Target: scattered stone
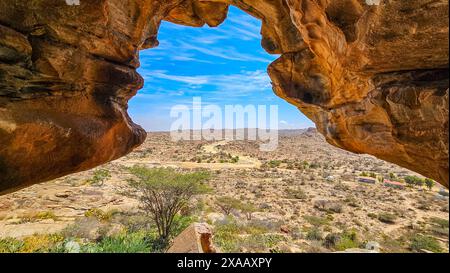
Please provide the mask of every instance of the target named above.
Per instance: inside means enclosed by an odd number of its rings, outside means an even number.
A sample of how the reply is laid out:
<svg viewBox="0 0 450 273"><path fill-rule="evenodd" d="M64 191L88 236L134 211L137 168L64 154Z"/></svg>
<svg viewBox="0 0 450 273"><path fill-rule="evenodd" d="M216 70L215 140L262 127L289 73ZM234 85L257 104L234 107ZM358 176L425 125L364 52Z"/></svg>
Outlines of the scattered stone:
<svg viewBox="0 0 450 273"><path fill-rule="evenodd" d="M365 247L368 250L370 250L379 252L380 248L380 244L377 242L373 241L369 241L369 243L368 241Z"/></svg>

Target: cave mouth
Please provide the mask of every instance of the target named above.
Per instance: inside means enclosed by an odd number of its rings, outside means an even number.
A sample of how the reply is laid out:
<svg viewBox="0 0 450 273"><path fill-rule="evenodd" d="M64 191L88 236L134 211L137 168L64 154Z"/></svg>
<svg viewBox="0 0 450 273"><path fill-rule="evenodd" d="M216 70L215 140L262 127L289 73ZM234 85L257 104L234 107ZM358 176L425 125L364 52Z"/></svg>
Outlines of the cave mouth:
<svg viewBox="0 0 450 273"><path fill-rule="evenodd" d="M317 129L330 144L351 152L370 154L432 178L448 187L448 77L423 77L424 81L417 78L419 74L448 66L448 1L430 5L428 9L416 8L427 1L360 1L356 0L322 1L233 1L225 0L203 1L192 0L178 1L79 1L80 5L68 5L62 1L57 4L44 1L16 4L7 0L0 3L0 74L2 78L0 120L0 177L0 192L24 187L95 167L128 154L145 140L145 130L133 123L127 113L129 100L142 86L142 79L137 72L139 50L156 46L156 36L161 20L192 26L218 26L225 19L230 3L261 20L262 45L268 53L282 54L268 69L276 95L297 107L317 124ZM158 84L147 78L147 85L140 94L159 104L168 100L167 91L172 94L177 88L167 88L159 100L149 97L156 93ZM186 71L192 71L193 61L183 73L169 74L159 70L159 76L174 75L185 81L192 79ZM130 113L135 120L147 127L136 113L139 96L131 101ZM237 90L221 91L223 101ZM216 62L204 75L210 75L220 67ZM300 112L288 105L294 112L293 117L298 117ZM264 98L258 93L248 98L257 99ZM152 105L141 104L141 108L152 109ZM368 124L378 132L367 131ZM414 26L405 32L404 25ZM250 80L240 86L249 87ZM179 37L170 37L173 43ZM202 47L211 50L210 44ZM404 17L406 9L410 16Z"/></svg>
<svg viewBox="0 0 450 273"><path fill-rule="evenodd" d="M244 124L234 121L231 128L225 120L225 107L230 106L252 106L256 108L263 106L268 109L272 106L277 106L278 114L277 129L300 129L316 126L293 105L274 94L267 70L268 65L277 59L279 55L267 53L261 46L261 21L237 8L230 5L227 18L220 26L211 28L206 26L200 28L181 25L162 20L158 33L159 47L147 49L140 52L140 59L141 67L137 70L144 79L144 87L130 100L128 112L133 120L147 131L169 131L175 118L171 116L171 111L175 105L185 105L192 108L193 99L201 99L202 107L206 107L210 105L218 106L223 112L222 121L216 129L233 129L252 128L256 122L260 128L260 121L252 121L251 117L247 116ZM184 128L199 130L192 118ZM272 127L267 119L266 126ZM203 117L203 124L209 118Z"/></svg>

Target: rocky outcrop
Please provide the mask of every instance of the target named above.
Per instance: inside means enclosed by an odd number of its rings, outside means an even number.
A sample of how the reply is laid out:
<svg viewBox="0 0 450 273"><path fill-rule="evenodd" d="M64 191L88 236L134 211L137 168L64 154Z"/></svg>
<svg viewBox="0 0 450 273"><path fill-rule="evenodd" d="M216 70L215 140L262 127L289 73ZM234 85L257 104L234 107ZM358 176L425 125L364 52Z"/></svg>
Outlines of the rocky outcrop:
<svg viewBox="0 0 450 273"><path fill-rule="evenodd" d="M167 251L167 253L216 253L217 251L212 242L212 228L208 224L204 223L194 223L188 227L180 234L174 239L170 247Z"/></svg>
<svg viewBox="0 0 450 273"><path fill-rule="evenodd" d="M85 170L119 157L129 152L144 140L146 133L127 116L127 102L142 86L143 81L136 71L139 64L139 50L158 46L157 31L162 19L189 26L218 25L226 18L228 5L235 5L262 21L262 45L268 53L282 54L268 69L276 94L295 105L316 123L318 129L331 144L356 153L368 153L431 177L448 187L449 176L448 149L448 0L385 0L377 1L355 0L169 0L104 0L80 1L80 5L67 5L78 1L48 0L24 1L2 0L0 6L0 191L4 193L70 173Z"/></svg>

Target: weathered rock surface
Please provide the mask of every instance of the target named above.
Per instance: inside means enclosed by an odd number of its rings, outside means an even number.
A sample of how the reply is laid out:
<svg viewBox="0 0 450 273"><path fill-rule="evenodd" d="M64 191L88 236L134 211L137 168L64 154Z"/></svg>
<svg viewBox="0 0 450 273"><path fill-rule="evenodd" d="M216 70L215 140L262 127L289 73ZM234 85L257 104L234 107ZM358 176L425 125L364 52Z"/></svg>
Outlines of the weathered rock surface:
<svg viewBox="0 0 450 273"><path fill-rule="evenodd" d="M216 253L217 251L212 242L212 229L208 224L204 223L194 223L187 228L179 235L175 238L171 246L166 253Z"/></svg>
<svg viewBox="0 0 450 273"><path fill-rule="evenodd" d="M226 18L228 5L232 4L262 20L262 46L270 53L282 54L269 68L275 93L295 105L316 123L318 129L331 144L356 153L368 153L428 176L449 187L448 143L448 0L381 0L379 5L368 5L365 0L166 0L103 0L81 1L79 6L68 5L62 0L2 0L0 4L0 192L4 193L70 173L85 170L119 157L129 152L146 138L144 130L130 120L127 114L127 102L142 86L142 79L137 73L139 50L158 46L157 31L162 19L189 26L218 25Z"/></svg>

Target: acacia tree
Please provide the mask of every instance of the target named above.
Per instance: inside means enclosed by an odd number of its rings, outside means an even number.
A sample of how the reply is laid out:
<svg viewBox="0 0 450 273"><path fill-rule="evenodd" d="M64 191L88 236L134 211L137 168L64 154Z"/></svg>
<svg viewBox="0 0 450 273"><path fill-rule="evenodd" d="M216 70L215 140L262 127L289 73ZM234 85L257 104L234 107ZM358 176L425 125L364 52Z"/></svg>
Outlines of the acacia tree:
<svg viewBox="0 0 450 273"><path fill-rule="evenodd" d="M216 202L217 206L222 210L225 215L229 215L233 209L237 210L240 209L241 205L241 204L240 200L232 197L227 196L217 197Z"/></svg>
<svg viewBox="0 0 450 273"><path fill-rule="evenodd" d="M253 213L257 211L257 208L251 203L242 203L240 207L241 211L246 215L247 220L252 220L252 217Z"/></svg>
<svg viewBox="0 0 450 273"><path fill-rule="evenodd" d="M182 209L186 207L193 196L205 193L210 189L204 183L211 176L206 172L180 173L171 168L154 168L152 169L140 166L135 166L129 169L130 173L134 175L136 179L130 179L129 184L134 190L133 194L139 199L142 209L150 215L156 224L160 238L164 241L168 241L172 229L174 218Z"/></svg>

